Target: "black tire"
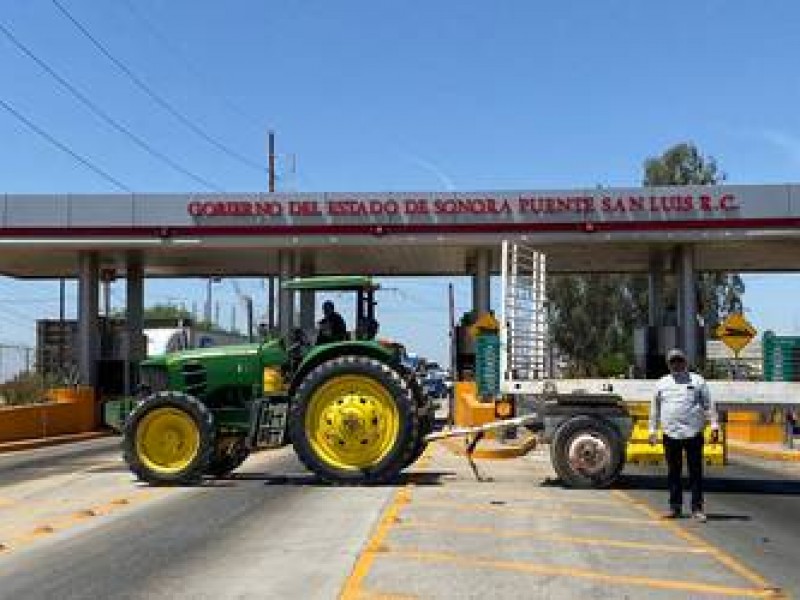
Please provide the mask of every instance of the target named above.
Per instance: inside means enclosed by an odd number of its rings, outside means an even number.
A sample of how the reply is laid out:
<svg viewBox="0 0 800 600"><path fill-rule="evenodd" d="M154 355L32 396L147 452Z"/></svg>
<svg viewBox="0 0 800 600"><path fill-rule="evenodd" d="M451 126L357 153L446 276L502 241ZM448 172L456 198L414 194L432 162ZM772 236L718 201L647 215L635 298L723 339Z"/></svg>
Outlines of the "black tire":
<svg viewBox="0 0 800 600"><path fill-rule="evenodd" d="M435 408L431 399L425 393L416 376L413 371L408 370L403 373L417 401L419 425L417 438L414 443L412 452L405 467L409 466L417 461L424 452L427 447L427 443L424 438L429 433L433 431L434 426Z"/></svg>
<svg viewBox="0 0 800 600"><path fill-rule="evenodd" d="M551 443L551 459L553 467L562 483L567 487L583 489L608 487L615 481L624 466L625 456L625 443L617 428L604 419L585 415L580 415L569 419L558 428ZM585 440L589 460L581 466L579 460L581 440ZM571 447L575 455L571 461L570 454ZM600 452L592 452L593 448L600 448Z"/></svg>
<svg viewBox="0 0 800 600"><path fill-rule="evenodd" d="M338 484L366 484L392 481L409 462L419 437L418 406L412 388L399 372L386 363L366 356L351 355L336 358L315 367L298 386L291 406L289 418L289 433L297 456L307 468L325 481ZM345 468L332 465L319 456L310 443L305 421L310 402L316 390L331 379L346 375L357 375L370 378L385 388L394 400L399 418L398 434L390 449L376 464L359 468Z"/></svg>
<svg viewBox="0 0 800 600"><path fill-rule="evenodd" d="M232 446L220 447L219 443L212 455L206 471L207 475L217 478L226 477L243 463L250 456L250 452L245 446L243 439L238 441Z"/></svg>
<svg viewBox="0 0 800 600"><path fill-rule="evenodd" d="M420 458L427 448L427 443L425 440L425 436L433 431L434 427L434 408L430 402L425 411L419 418L419 433L418 438L414 445L411 455L406 466L410 466Z"/></svg>
<svg viewBox="0 0 800 600"><path fill-rule="evenodd" d="M216 433L212 414L204 404L195 398L181 392L165 391L149 397L139 404L131 413L125 424L123 443L123 456L130 469L140 480L156 485L194 484L200 481L204 473L206 473L214 451ZM140 456L137 446L137 433L142 422L152 411L165 408L173 408L181 411L190 417L197 429L199 440L198 447L192 458L184 468L178 471L170 471L154 469L150 467L144 457Z"/></svg>

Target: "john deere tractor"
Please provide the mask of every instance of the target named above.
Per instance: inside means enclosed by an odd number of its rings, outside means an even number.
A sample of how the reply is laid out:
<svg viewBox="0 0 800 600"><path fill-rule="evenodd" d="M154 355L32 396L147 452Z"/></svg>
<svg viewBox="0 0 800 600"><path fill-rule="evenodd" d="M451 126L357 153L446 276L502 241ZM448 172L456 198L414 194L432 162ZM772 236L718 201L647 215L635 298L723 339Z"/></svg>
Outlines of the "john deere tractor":
<svg viewBox="0 0 800 600"><path fill-rule="evenodd" d="M339 483L369 483L390 480L424 451L424 437L433 427L433 408L411 371L402 365L402 345L377 340L374 293L378 286L366 277L320 277L291 280L284 285L289 289L356 293L356 328L347 340L317 345L298 329L288 339L273 338L247 345L196 349L150 358L142 362L140 370L140 398L125 423L123 444L125 461L140 479L155 484L185 484L200 481L204 476L221 477L233 471L252 451L291 444L305 466L324 480Z"/></svg>

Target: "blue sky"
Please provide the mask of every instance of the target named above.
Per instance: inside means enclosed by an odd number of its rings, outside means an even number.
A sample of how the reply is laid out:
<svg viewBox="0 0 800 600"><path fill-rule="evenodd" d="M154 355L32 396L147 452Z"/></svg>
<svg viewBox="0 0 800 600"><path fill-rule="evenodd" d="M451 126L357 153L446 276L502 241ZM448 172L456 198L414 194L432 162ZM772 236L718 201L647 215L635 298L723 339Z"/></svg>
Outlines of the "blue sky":
<svg viewBox="0 0 800 600"><path fill-rule="evenodd" d="M57 0L119 60L205 134L246 160L224 154L154 103L84 38L51 0L5 1L0 16L2 26L103 110L163 154L226 191L265 190L265 173L249 164L265 162L266 129L277 130L282 189L312 191L525 188L637 184L643 159L686 139L717 158L731 183L800 182L800 80L798 76L800 4L788 0L771 2L677 1L662 3L628 0L536 2L522 1L395 1L219 2L176 0ZM197 191L203 186L152 157L98 119L0 33L0 99L134 191ZM0 189L9 192L113 192L114 186L39 138L0 109ZM384 332L419 341L419 350L443 359L446 339L432 330L445 322L446 282L403 281L384 294ZM800 309L796 308L800 276L758 276L748 278L747 313L758 328L800 334ZM33 341L32 318L57 315L56 284L34 284L0 281L1 341ZM149 302L183 299L202 308L204 285L151 282L147 289ZM221 284L216 290L226 325L235 299L231 285ZM467 308L466 281L459 281L459 308ZM241 283L249 293L264 295L259 281ZM415 324L407 321L407 305L415 306ZM117 305L125 299L121 285L113 294Z"/></svg>

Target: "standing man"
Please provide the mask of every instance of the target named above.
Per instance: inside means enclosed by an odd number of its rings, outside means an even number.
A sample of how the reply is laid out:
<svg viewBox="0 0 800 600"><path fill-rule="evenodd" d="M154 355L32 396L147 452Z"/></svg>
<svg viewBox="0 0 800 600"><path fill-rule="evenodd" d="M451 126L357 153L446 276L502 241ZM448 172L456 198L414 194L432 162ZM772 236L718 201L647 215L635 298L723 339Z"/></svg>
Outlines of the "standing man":
<svg viewBox="0 0 800 600"><path fill-rule="evenodd" d="M689 371L686 357L682 350L676 348L669 351L667 358L670 373L658 381L655 395L650 403L649 440L651 445L657 444L657 430L659 423L663 431L663 442L668 471L669 500L670 508L667 518L680 518L683 501L682 471L683 455L685 451L691 494L691 516L701 522L707 521L703 508L703 431L708 418L712 429L711 442L718 442L718 418L715 405L709 394L706 382L700 375Z"/></svg>

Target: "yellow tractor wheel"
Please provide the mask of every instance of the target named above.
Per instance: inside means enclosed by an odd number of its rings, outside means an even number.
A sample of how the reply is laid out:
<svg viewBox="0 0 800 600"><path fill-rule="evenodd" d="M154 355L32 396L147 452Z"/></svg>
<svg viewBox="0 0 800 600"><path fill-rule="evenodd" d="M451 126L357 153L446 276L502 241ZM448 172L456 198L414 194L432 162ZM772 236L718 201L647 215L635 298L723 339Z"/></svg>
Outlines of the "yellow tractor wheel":
<svg viewBox="0 0 800 600"><path fill-rule="evenodd" d="M195 398L179 392L163 392L150 397L137 406L127 420L123 440L123 455L131 470L139 479L154 484L185 484L197 482L207 470L213 452L215 433L212 415L205 406Z"/></svg>
<svg viewBox="0 0 800 600"><path fill-rule="evenodd" d="M338 483L365 483L386 481L395 477L408 463L419 437L418 407L413 391L397 370L382 362L365 356L343 356L321 364L309 373L297 388L290 417L290 436L298 457L313 472L325 480Z"/></svg>

